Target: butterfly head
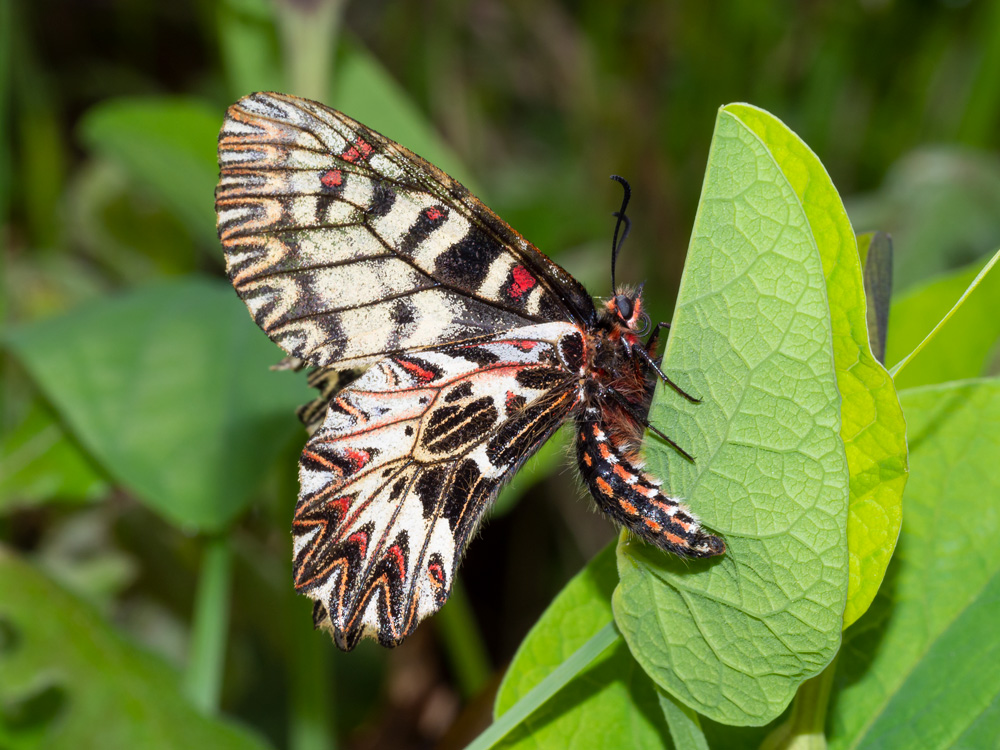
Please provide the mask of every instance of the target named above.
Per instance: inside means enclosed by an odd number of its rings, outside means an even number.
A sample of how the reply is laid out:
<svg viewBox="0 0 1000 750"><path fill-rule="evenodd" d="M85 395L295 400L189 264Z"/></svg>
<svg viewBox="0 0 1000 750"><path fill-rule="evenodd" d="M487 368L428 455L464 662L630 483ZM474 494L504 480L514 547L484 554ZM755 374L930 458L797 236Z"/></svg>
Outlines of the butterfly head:
<svg viewBox="0 0 1000 750"><path fill-rule="evenodd" d="M625 329L621 333L629 333L639 336L645 335L650 327L650 320L644 309L642 294L642 284L638 288L620 287L615 290L615 294L606 301L604 306L615 326L620 329Z"/></svg>
<svg viewBox="0 0 1000 750"><path fill-rule="evenodd" d="M619 176L612 174L611 179L619 183L624 191L621 208L613 214L617 220L612 241L611 268L611 282L614 293L605 304L605 308L615 329L626 336L631 344L634 337L644 335L649 330L650 320L643 310L642 297L642 284L635 288L617 286L615 279L615 271L617 256L631 228L631 222L625 213L630 199L631 190L627 181Z"/></svg>

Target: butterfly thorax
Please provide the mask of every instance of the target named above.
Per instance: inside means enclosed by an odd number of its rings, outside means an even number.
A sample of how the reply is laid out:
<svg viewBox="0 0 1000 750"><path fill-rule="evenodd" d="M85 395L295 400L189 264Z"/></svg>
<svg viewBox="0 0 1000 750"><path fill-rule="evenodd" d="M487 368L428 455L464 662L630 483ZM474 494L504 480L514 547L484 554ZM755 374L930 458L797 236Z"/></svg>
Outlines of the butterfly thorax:
<svg viewBox="0 0 1000 750"><path fill-rule="evenodd" d="M643 301L640 291L620 287L602 306L602 313L589 335L587 350L590 356L587 380L583 390L584 411L599 418L617 449L627 454L634 461L639 461L638 449L645 427L636 417L644 418L648 412L655 384L654 376L638 353L641 347L656 359L657 340L655 336L645 345L640 338L649 329L649 320L643 309ZM617 400L611 398L612 395L627 402L631 408L627 408Z"/></svg>

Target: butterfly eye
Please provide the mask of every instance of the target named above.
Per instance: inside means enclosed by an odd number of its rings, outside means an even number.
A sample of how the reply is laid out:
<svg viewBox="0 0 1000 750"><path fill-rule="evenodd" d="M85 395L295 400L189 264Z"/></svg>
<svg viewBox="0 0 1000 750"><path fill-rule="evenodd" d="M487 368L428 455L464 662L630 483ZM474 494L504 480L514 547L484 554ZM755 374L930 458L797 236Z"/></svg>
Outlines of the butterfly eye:
<svg viewBox="0 0 1000 750"><path fill-rule="evenodd" d="M622 320L627 321L632 317L633 311L633 303L631 299L625 295L621 294L615 296L615 304L618 313Z"/></svg>

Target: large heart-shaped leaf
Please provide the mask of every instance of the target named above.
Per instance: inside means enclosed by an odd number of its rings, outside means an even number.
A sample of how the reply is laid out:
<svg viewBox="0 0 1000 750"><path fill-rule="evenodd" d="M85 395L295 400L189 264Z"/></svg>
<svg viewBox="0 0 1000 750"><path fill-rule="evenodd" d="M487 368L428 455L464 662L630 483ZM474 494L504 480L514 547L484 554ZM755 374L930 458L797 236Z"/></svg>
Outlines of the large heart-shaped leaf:
<svg viewBox="0 0 1000 750"><path fill-rule="evenodd" d="M841 429L850 475L850 502L848 522L850 573L844 627L848 627L868 608L882 582L898 536L902 517L902 497L907 471L907 451L904 420L893 380L872 353L867 330L866 299L857 242L840 197L821 162L802 140L769 113L747 105L730 105L725 110L734 114L762 140L801 203L821 257L828 290L837 384L841 397Z"/></svg>
<svg viewBox="0 0 1000 750"><path fill-rule="evenodd" d="M847 535L848 469L840 433L840 401L834 367L834 349L823 264L802 201L766 142L735 113L723 108L719 115L665 362L673 379L703 402L694 406L675 396L655 400L649 417L698 459L693 465L669 451L648 450L649 466L714 529L725 536L729 550L720 560L687 563L624 536L618 548L621 582L613 597L615 617L634 657L660 686L700 713L729 724L764 725L783 711L801 682L820 671L838 650L848 583Z"/></svg>

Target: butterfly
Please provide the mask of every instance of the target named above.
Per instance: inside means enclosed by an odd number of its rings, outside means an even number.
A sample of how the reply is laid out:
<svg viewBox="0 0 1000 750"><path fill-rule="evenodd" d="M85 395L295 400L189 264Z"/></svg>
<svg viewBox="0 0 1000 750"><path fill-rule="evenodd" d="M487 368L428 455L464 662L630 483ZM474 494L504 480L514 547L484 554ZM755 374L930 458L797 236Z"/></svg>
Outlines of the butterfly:
<svg viewBox="0 0 1000 750"><path fill-rule="evenodd" d="M575 451L582 476L600 510L646 542L683 557L713 557L726 551L723 539L706 531L688 508L665 491L660 480L643 470L638 448L647 428L691 461L691 456L646 419L657 379L696 402L662 372L656 352L663 323L651 328L640 289L615 286L614 261L627 232L627 184L612 243L612 295L597 306L585 288L444 172L403 147L341 113L316 102L278 93L255 93L229 107L219 137L220 180L216 192L217 225L230 280L256 322L289 356L292 367L311 366L322 393L318 408L306 408L314 430L300 457L300 492L293 519L295 588L314 600L314 625L330 631L337 646L348 651L368 636L387 646L397 645L447 601L461 556L500 489L563 423L576 422Z"/></svg>

